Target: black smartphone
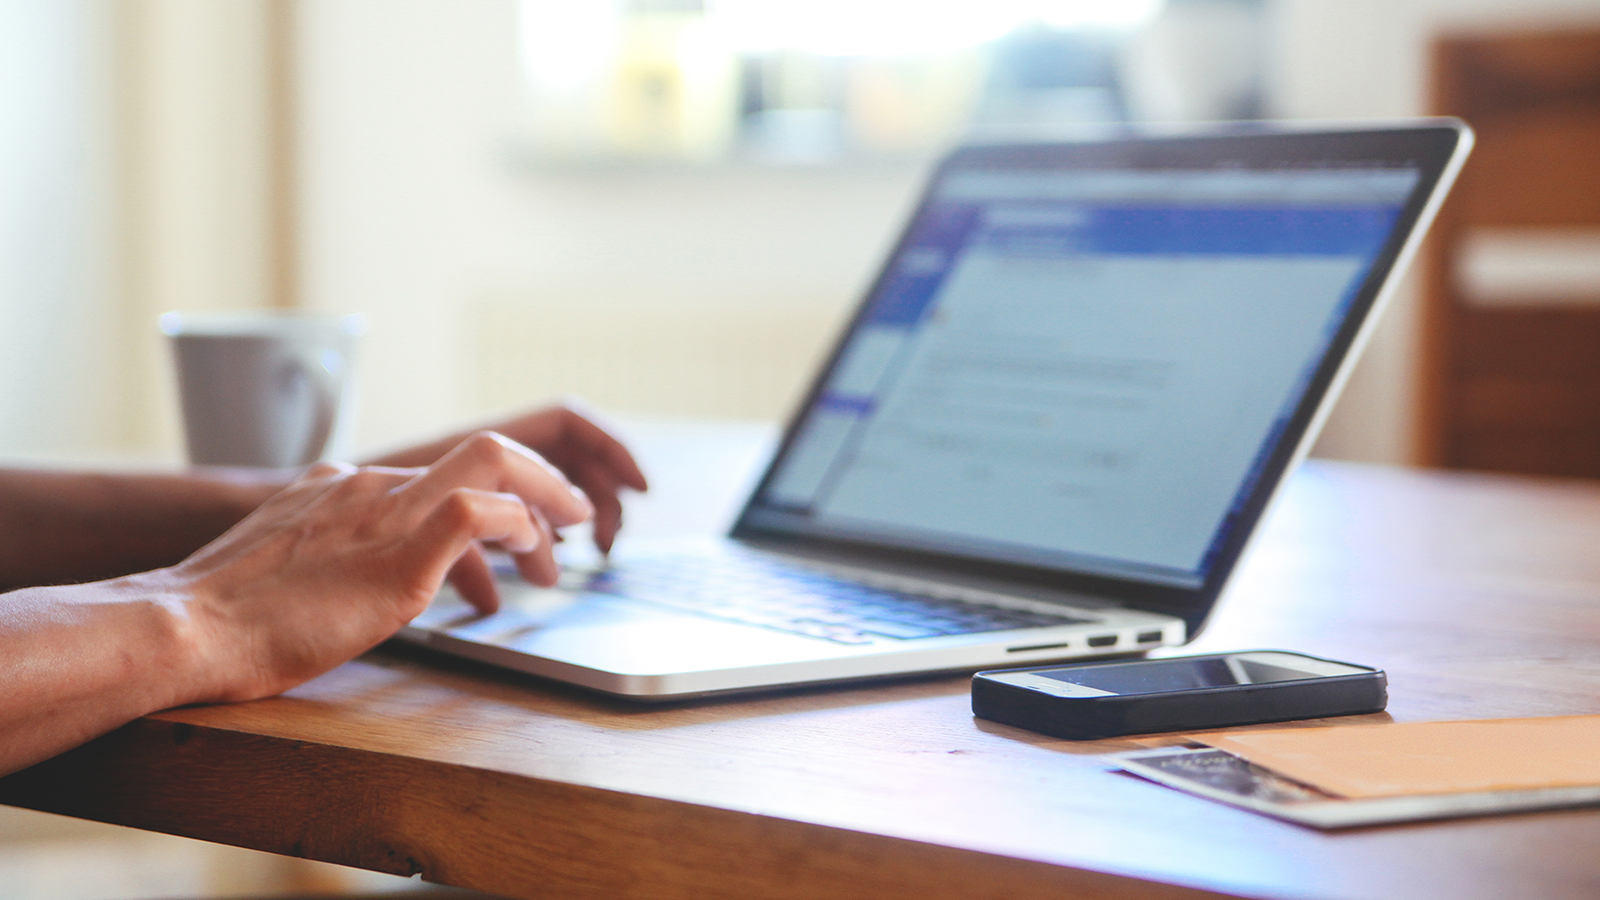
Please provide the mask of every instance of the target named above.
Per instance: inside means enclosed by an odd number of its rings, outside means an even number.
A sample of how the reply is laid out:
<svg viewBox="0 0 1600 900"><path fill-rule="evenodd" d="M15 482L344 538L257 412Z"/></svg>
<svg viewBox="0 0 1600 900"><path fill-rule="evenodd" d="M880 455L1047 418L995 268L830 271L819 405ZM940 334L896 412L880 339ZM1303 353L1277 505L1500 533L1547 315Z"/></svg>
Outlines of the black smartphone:
<svg viewBox="0 0 1600 900"><path fill-rule="evenodd" d="M1156 732L1202 729L1287 720L1380 712L1387 702L1385 672L1369 667L1283 651L1258 650L1223 654L984 671L973 676L972 710L979 717L1066 739L1083 740Z"/></svg>

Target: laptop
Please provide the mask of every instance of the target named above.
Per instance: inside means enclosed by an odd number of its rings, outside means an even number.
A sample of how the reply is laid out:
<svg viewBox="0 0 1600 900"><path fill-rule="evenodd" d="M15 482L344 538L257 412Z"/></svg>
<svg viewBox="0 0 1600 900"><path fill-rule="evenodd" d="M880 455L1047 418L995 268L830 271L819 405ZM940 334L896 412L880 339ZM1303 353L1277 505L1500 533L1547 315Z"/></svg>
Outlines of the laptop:
<svg viewBox="0 0 1600 900"><path fill-rule="evenodd" d="M569 570L553 590L506 580L500 612L478 616L447 588L398 637L433 649L622 696L658 700L1143 652L1183 644L1198 634L1280 483L1306 450L1470 147L1471 132L1457 120L1425 120L1400 126L1300 129L1278 125L1050 141L976 143L958 148L938 165L905 231L788 425L780 445L726 538L623 545L607 566Z"/></svg>

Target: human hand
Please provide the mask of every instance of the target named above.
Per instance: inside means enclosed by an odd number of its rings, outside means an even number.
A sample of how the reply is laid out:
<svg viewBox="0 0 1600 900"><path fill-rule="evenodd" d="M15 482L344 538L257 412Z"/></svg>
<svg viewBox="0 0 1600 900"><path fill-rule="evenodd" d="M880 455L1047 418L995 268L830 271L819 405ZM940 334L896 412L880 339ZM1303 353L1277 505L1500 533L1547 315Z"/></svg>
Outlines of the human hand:
<svg viewBox="0 0 1600 900"><path fill-rule="evenodd" d="M482 543L509 551L525 579L550 586L559 574L551 552L555 528L585 521L594 509L562 476L532 452L498 434L483 432L464 439L425 470L319 464L221 537L174 568L155 574L171 580L189 613L212 682L190 701L231 701L274 695L336 666L386 639L425 608L457 561L482 560L476 549ZM463 597L486 613L498 603L486 566L474 577L456 578Z"/></svg>
<svg viewBox="0 0 1600 900"><path fill-rule="evenodd" d="M594 508L594 539L601 552L609 552L622 521L621 488L646 491L648 485L635 460L623 444L598 425L568 407L554 405L487 426L488 430L499 433L538 452L586 494ZM376 466L428 467L471 435L459 433L422 445L392 453L371 461Z"/></svg>

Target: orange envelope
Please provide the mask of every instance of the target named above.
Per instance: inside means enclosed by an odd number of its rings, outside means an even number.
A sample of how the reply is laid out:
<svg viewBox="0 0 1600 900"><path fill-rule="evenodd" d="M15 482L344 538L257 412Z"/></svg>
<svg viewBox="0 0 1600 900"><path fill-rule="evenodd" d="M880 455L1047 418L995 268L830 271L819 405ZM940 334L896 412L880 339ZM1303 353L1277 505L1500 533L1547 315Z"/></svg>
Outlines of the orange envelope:
<svg viewBox="0 0 1600 900"><path fill-rule="evenodd" d="M1281 775L1347 799L1600 785L1600 716L1561 717L1285 728L1190 735L1193 740L1227 751Z"/></svg>

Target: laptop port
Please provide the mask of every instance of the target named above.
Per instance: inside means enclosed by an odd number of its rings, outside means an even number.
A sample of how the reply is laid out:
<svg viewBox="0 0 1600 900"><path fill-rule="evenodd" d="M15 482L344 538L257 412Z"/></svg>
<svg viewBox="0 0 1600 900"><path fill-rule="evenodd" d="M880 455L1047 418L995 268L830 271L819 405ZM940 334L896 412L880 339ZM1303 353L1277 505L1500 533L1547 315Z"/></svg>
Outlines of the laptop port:
<svg viewBox="0 0 1600 900"><path fill-rule="evenodd" d="M1063 642L1059 643L1033 645L1025 646L1009 647L1006 652L1013 653L1058 649L1069 647L1069 643Z"/></svg>
<svg viewBox="0 0 1600 900"><path fill-rule="evenodd" d="M1148 631L1146 632L1140 632L1137 636L1137 642L1141 644L1160 642L1163 638L1163 633L1160 631Z"/></svg>
<svg viewBox="0 0 1600 900"><path fill-rule="evenodd" d="M1113 646L1118 642L1118 635L1102 635L1088 638L1087 642L1088 646L1093 648Z"/></svg>

